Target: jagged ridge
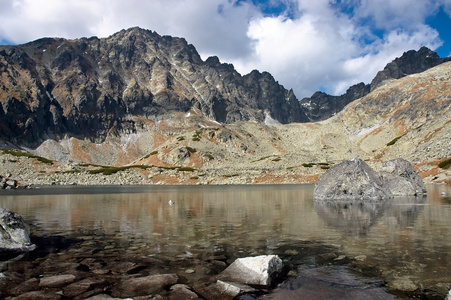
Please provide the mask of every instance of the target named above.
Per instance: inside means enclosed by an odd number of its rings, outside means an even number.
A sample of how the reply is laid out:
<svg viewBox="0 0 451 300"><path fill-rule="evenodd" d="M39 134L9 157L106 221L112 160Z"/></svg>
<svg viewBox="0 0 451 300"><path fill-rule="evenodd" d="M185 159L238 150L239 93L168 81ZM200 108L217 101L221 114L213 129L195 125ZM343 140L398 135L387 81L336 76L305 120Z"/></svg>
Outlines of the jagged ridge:
<svg viewBox="0 0 451 300"><path fill-rule="evenodd" d="M94 37L71 40L56 38L44 38L24 45L0 47L0 69L2 73L0 84L0 137L11 142L28 146L36 146L48 138L59 139L67 135L101 142L107 135L133 131L142 126L136 117L157 118L169 112L186 112L192 108L197 108L207 117L222 123L253 120L263 122L267 113L281 123L307 121L292 90L286 90L269 73L254 71L242 77L232 65L221 63L216 56L203 61L194 47L181 38L161 36L154 32L138 28L126 29L104 39Z"/></svg>
<svg viewBox="0 0 451 300"><path fill-rule="evenodd" d="M303 98L300 103L305 113L308 117L310 121L314 122L324 120L332 116L343 109L346 105L368 94L380 86L395 79L399 79L405 76L412 74L420 73L445 62L451 61L451 57L445 58L440 58L437 53L425 47L421 47L418 51L412 50L403 53L401 57L395 58L392 62L388 63L382 71L379 71L370 84L359 83L350 87L345 94L338 96L334 96L321 92L316 92L309 98Z"/></svg>

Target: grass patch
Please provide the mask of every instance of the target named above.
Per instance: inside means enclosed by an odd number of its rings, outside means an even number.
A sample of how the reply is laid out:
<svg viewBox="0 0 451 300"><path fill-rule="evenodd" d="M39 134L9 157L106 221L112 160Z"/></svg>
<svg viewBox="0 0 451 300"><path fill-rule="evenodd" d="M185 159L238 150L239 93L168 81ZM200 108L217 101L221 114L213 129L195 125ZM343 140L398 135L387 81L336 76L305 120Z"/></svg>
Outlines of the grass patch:
<svg viewBox="0 0 451 300"><path fill-rule="evenodd" d="M227 178L236 177L240 175L238 174L228 174L226 175L222 175L223 177Z"/></svg>
<svg viewBox="0 0 451 300"><path fill-rule="evenodd" d="M443 169L447 169L451 167L451 158L449 159L448 159L441 161L438 165L439 167Z"/></svg>
<svg viewBox="0 0 451 300"><path fill-rule="evenodd" d="M204 154L204 157L208 158L209 160L213 160L214 158L215 157L211 154L207 153L208 154Z"/></svg>
<svg viewBox="0 0 451 300"><path fill-rule="evenodd" d="M195 141L200 141L201 137L201 135L202 131L198 130L197 129L193 135L192 140Z"/></svg>
<svg viewBox="0 0 451 300"><path fill-rule="evenodd" d="M26 157L35 159L43 163L49 164L53 164L53 161L42 157L38 156L25 152L11 149L5 148L0 148L1 151L5 154L9 154L13 156L20 157Z"/></svg>
<svg viewBox="0 0 451 300"><path fill-rule="evenodd" d="M262 157L259 159L252 162L256 162L264 160L269 158L272 156L264 156L266 157Z"/></svg>
<svg viewBox="0 0 451 300"><path fill-rule="evenodd" d="M178 166L177 171L184 171L191 172L196 170L196 169L189 167L179 167Z"/></svg>
<svg viewBox="0 0 451 300"><path fill-rule="evenodd" d="M405 134L402 135L397 137L392 140L385 145L390 146L391 146L395 144L398 140L402 138Z"/></svg>
<svg viewBox="0 0 451 300"><path fill-rule="evenodd" d="M59 172L62 174L77 174L82 172L82 171L77 169L75 170L70 170Z"/></svg>
<svg viewBox="0 0 451 300"><path fill-rule="evenodd" d="M154 151L153 151L143 157L143 159L146 159L153 155L159 154L158 153L158 151L156 150Z"/></svg>
<svg viewBox="0 0 451 300"><path fill-rule="evenodd" d="M93 170L88 170L87 172L90 174L96 174L111 175L116 173L120 171L123 171L134 168L142 169L144 170L149 168L153 168L155 166L143 165L132 165L130 166L113 167L111 166L103 167L99 169Z"/></svg>
<svg viewBox="0 0 451 300"><path fill-rule="evenodd" d="M186 149L191 153L194 153L198 151L194 148L187 146L186 145Z"/></svg>

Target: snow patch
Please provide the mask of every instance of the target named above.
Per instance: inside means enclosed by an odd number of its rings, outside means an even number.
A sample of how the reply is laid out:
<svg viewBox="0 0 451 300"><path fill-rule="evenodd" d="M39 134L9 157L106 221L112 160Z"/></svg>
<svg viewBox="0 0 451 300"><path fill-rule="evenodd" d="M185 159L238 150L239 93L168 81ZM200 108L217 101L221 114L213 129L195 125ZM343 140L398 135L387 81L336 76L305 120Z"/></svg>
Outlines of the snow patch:
<svg viewBox="0 0 451 300"><path fill-rule="evenodd" d="M263 112L265 113L265 122L264 120L265 125L281 125L281 123L271 117L270 113L267 111Z"/></svg>
<svg viewBox="0 0 451 300"><path fill-rule="evenodd" d="M123 136L121 136L120 144L121 144L122 151L126 154L127 154L127 148L135 144L136 144L137 141L140 135L141 134L133 133L131 134L127 134Z"/></svg>
<svg viewBox="0 0 451 300"><path fill-rule="evenodd" d="M358 131L356 135L359 136L366 135L379 127L380 127L380 124L376 124L372 126L367 128L362 128L362 129Z"/></svg>

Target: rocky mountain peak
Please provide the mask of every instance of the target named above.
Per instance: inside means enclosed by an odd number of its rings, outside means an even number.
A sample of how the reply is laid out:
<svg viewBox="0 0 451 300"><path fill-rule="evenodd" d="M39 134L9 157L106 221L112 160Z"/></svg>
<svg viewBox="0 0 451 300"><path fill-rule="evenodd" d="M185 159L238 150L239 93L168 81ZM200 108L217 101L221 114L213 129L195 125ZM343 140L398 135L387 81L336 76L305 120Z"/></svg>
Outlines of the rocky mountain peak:
<svg viewBox="0 0 451 300"><path fill-rule="evenodd" d="M193 45L188 44L186 39L168 36L161 36L155 32L135 27L115 33L109 37L100 39L95 37L70 40L58 38L44 38L23 45L13 46L0 46L0 68L4 74L0 81L0 116L0 138L17 143L35 146L49 137L56 139L66 136L102 140L109 134L134 131L140 126L137 120L151 120L172 112L186 112L195 107L208 118L223 123L252 120L263 122L267 114L280 123L307 121L294 94L276 82L269 73L242 77L231 64L221 63L217 57L211 57L204 62Z"/></svg>
<svg viewBox="0 0 451 300"><path fill-rule="evenodd" d="M388 63L382 71L379 71L370 84L360 83L352 86L343 94L339 96L335 96L322 92L315 92L310 98L303 98L300 102L302 108L310 121L314 122L324 120L332 116L343 109L346 105L368 94L373 90L389 81L401 78L407 75L419 73L427 70L438 65L451 60L451 57L445 58L440 58L437 53L426 47L421 47L418 51L412 50L403 53L401 57L395 58L392 62Z"/></svg>

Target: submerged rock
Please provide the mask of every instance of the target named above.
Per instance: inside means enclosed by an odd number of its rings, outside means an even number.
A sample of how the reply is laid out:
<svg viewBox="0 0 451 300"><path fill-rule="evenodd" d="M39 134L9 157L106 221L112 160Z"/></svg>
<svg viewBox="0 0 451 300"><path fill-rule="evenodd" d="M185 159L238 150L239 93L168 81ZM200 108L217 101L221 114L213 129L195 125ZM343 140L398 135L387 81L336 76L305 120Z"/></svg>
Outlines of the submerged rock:
<svg viewBox="0 0 451 300"><path fill-rule="evenodd" d="M421 177L415 170L411 164L406 160L402 158L396 158L398 159L391 160L384 163L382 168L379 173L385 185L394 196L416 196L422 194L426 194L426 188Z"/></svg>
<svg viewBox="0 0 451 300"><path fill-rule="evenodd" d="M30 241L28 225L26 223L23 218L14 212L5 208L0 208L0 254L6 254L18 252L25 252L34 250L37 247Z"/></svg>
<svg viewBox="0 0 451 300"><path fill-rule="evenodd" d="M283 264L281 259L276 255L261 255L261 256L241 258L236 259L233 263L220 274L218 279L224 281L242 283L248 285L267 286L271 286L282 270Z"/></svg>
<svg viewBox="0 0 451 300"><path fill-rule="evenodd" d="M379 200L393 197L391 193L386 189L383 182L378 174L360 158L354 158L342 162L332 167L320 177L315 185L314 192L315 199L326 200L347 200L362 199Z"/></svg>

